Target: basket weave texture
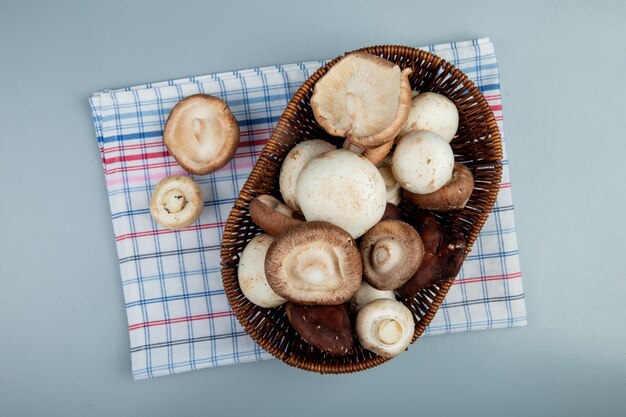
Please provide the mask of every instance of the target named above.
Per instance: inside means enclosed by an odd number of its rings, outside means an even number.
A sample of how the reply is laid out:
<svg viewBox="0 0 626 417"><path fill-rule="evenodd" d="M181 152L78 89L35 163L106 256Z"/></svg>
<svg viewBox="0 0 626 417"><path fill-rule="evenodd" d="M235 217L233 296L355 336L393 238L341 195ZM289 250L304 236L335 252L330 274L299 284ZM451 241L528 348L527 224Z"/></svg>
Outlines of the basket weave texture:
<svg viewBox="0 0 626 417"><path fill-rule="evenodd" d="M282 161L293 146L302 141L322 138L340 147L344 139L330 136L317 124L310 106L310 99L316 82L344 56L340 56L315 72L299 89L289 103L261 154L232 209L225 227L221 249L223 283L227 297L236 316L247 332L263 349L289 365L319 373L349 373L364 370L381 364L389 360L364 349L356 342L353 351L343 358L330 356L304 342L291 326L286 316L284 306L266 309L254 305L245 298L238 285L237 270L240 255L247 243L261 231L251 220L248 209L250 201L259 194L267 193L280 198L278 182ZM451 144L456 160L467 165L475 177L475 189L465 209L437 215L440 224L463 233L467 240L469 252L495 203L502 173L502 151L500 134L493 113L483 95L467 76L448 62L429 52L409 47L388 45L367 47L359 50L383 57L403 68L411 68L410 84L413 90L434 92L447 96L456 104L459 112L459 129ZM420 336L431 321L452 284L451 279L420 291L414 299L401 300L413 313L416 325L412 343ZM405 221L411 223L413 208L401 202L400 209Z"/></svg>

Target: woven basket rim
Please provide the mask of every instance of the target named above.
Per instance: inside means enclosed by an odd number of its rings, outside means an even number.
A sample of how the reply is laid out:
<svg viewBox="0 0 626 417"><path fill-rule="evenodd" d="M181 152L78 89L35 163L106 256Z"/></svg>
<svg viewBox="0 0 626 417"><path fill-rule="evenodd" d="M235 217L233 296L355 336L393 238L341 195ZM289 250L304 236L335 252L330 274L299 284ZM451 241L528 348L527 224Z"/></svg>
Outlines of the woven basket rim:
<svg viewBox="0 0 626 417"><path fill-rule="evenodd" d="M252 175L260 160L272 157L265 154L269 144L279 140L281 131L290 131L290 118L287 111L292 104L305 99L315 84L329 69L351 52L346 52L325 64L312 74L299 88L289 102L261 153L233 206L224 230L221 251L222 280L229 303L239 321L250 336L267 352L289 365L308 371L337 374L362 371L386 362L390 359L375 355L364 361L339 365L307 361L276 348L273 340L269 340L262 334L273 318L273 312L280 308L268 309L245 307L236 302L236 296L240 293L236 277L237 262L238 258L234 259L230 251L235 244L226 240L237 233L237 218L234 214L235 210L247 210L250 199L243 196L244 190L255 187ZM495 204L501 178L502 145L500 132L493 113L482 93L469 77L446 60L428 51L401 45L377 45L360 48L352 52L366 52L381 56L388 52L380 51L395 51L395 56L414 57L426 57L432 61L435 68L448 73L453 81L464 86L479 98L480 108L484 113L493 145L492 152L493 158L485 161L494 167L494 176L496 190L490 189L485 202L487 208L471 229L476 233L469 236L466 252L469 253L476 238ZM423 333L432 320L452 285L454 280L447 280L437 285L429 287L428 295L432 300L424 316L416 323L415 330L411 343L415 342ZM249 318L250 310L256 310L252 322ZM257 323L267 320L264 326L256 327ZM234 267L235 279L230 275Z"/></svg>

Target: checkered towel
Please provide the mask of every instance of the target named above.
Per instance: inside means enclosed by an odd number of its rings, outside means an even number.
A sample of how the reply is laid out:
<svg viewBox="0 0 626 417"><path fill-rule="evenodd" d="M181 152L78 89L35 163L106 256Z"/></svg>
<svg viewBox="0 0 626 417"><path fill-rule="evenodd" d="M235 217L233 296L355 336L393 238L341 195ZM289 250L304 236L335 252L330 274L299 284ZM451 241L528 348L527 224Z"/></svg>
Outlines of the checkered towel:
<svg viewBox="0 0 626 417"><path fill-rule="evenodd" d="M103 163L118 254L129 329L133 377L139 379L177 373L208 367L261 360L271 358L249 338L231 311L222 285L220 271L220 244L225 221L237 196L257 158L289 100L302 83L326 61L316 61L200 76L95 93L90 99L94 125ZM435 318L427 330L426 335L526 325L526 316L506 155L501 187L496 205L466 261L460 274ZM241 126L241 142L235 158L215 174L194 177L203 190L206 202L199 221L181 231L170 231L157 226L150 216L149 199L157 183L166 176L187 174L168 153L162 139L164 124L171 109L183 98L197 93L214 95L226 100ZM498 69L493 45L488 38L423 48L441 56L462 70L476 83L487 99L502 130L502 112Z"/></svg>

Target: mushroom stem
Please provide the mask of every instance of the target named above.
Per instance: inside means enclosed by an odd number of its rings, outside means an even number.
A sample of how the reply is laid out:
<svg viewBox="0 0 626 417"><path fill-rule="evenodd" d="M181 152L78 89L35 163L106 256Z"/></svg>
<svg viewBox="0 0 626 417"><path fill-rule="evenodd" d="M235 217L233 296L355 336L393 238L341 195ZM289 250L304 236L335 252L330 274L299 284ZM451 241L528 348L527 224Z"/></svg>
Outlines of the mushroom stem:
<svg viewBox="0 0 626 417"><path fill-rule="evenodd" d="M294 267L294 272L297 277L309 284L316 286L321 286L326 284L334 276L335 269L332 263L333 256L320 248L309 248L296 256L296 264Z"/></svg>
<svg viewBox="0 0 626 417"><path fill-rule="evenodd" d="M184 209L187 203L187 201L184 196L181 190L175 188L175 189L170 190L164 195L163 200L163 207L167 212L171 214L178 213Z"/></svg>
<svg viewBox="0 0 626 417"><path fill-rule="evenodd" d="M392 345L398 342L402 336L402 327L400 323L396 320L387 318L382 320L378 323L377 328L375 333L378 335L378 339L383 343L388 345Z"/></svg>
<svg viewBox="0 0 626 417"><path fill-rule="evenodd" d="M404 261L404 248L396 239L390 238L383 238L376 242L372 250L371 259L373 269L380 274L384 274L388 273L396 267L400 263Z"/></svg>

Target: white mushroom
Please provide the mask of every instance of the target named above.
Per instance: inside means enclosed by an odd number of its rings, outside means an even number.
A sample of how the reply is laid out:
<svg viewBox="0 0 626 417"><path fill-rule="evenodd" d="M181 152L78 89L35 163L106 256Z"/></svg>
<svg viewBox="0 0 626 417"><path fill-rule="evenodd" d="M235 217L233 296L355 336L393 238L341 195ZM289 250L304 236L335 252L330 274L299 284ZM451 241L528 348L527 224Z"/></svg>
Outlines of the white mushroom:
<svg viewBox="0 0 626 417"><path fill-rule="evenodd" d="M358 312L356 320L356 331L360 344L365 348L381 356L389 358L397 355L406 350L410 343L415 330L414 320L410 310L400 302L388 299L377 299L367 304Z"/></svg>
<svg viewBox="0 0 626 417"><path fill-rule="evenodd" d="M323 154L307 164L300 174L296 189L296 195L303 214L307 221L317 220L326 221L342 228L350 233L356 239L377 223L383 216L387 200L387 194L384 180L374 165L364 157L342 149L337 149Z"/></svg>
<svg viewBox="0 0 626 417"><path fill-rule="evenodd" d="M181 229L195 222L199 217L202 211L204 203L202 191L196 182L191 178L184 176L170 176L160 181L153 193L150 202L150 212L155 221L162 226L171 229Z"/></svg>
<svg viewBox="0 0 626 417"><path fill-rule="evenodd" d="M189 172L200 175L204 175L215 171L221 168L232 159L238 147L240 138L240 131L237 121L226 103L219 98L203 94L197 94L188 97L178 103L172 110L168 118L163 134L164 142L170 152L181 166Z"/></svg>
<svg viewBox="0 0 626 417"><path fill-rule="evenodd" d="M455 135L458 128L459 120L459 115L456 105L451 100L444 96L436 93L428 92L424 92L413 97L411 107L407 121L399 135L402 136L411 131L426 130L436 133L449 143Z"/></svg>
<svg viewBox="0 0 626 417"><path fill-rule="evenodd" d="M385 298L386 299L395 300L395 294L393 290L383 291L376 289L370 285L365 281L363 281L358 291L354 295L351 300L350 307L353 312L358 312L363 307L372 301L379 299Z"/></svg>
<svg viewBox="0 0 626 417"><path fill-rule="evenodd" d="M390 165L379 165L378 170L382 177L385 183L387 194L387 202L396 205L396 206L400 204L402 197L400 184L396 180L393 175L392 170Z"/></svg>
<svg viewBox="0 0 626 417"><path fill-rule="evenodd" d="M454 155L449 143L436 134L428 131L417 131L410 133L402 138L397 145L392 160L392 172L394 177L403 189L418 194L424 194L433 193L448 183L452 178L454 163Z"/></svg>
<svg viewBox="0 0 626 417"><path fill-rule="evenodd" d="M239 285L245 297L253 303L264 308L273 308L288 301L277 295L268 284L265 272L265 259L268 249L274 240L273 237L267 234L259 234L252 239L244 249L241 255L238 267L238 279Z"/></svg>
<svg viewBox="0 0 626 417"><path fill-rule="evenodd" d="M336 149L334 145L319 139L305 141L295 145L286 156L281 167L279 179L279 186L281 194L285 203L295 211L301 211L296 196L296 184L301 171L307 163L319 155L325 152Z"/></svg>
<svg viewBox="0 0 626 417"><path fill-rule="evenodd" d="M347 137L350 142L362 148L375 148L393 140L407 120L411 99L411 89L409 81L410 69L401 70L400 67L383 58L362 52L355 52L347 55L332 67L315 85L314 92L311 98L311 107L318 123L331 135Z"/></svg>

